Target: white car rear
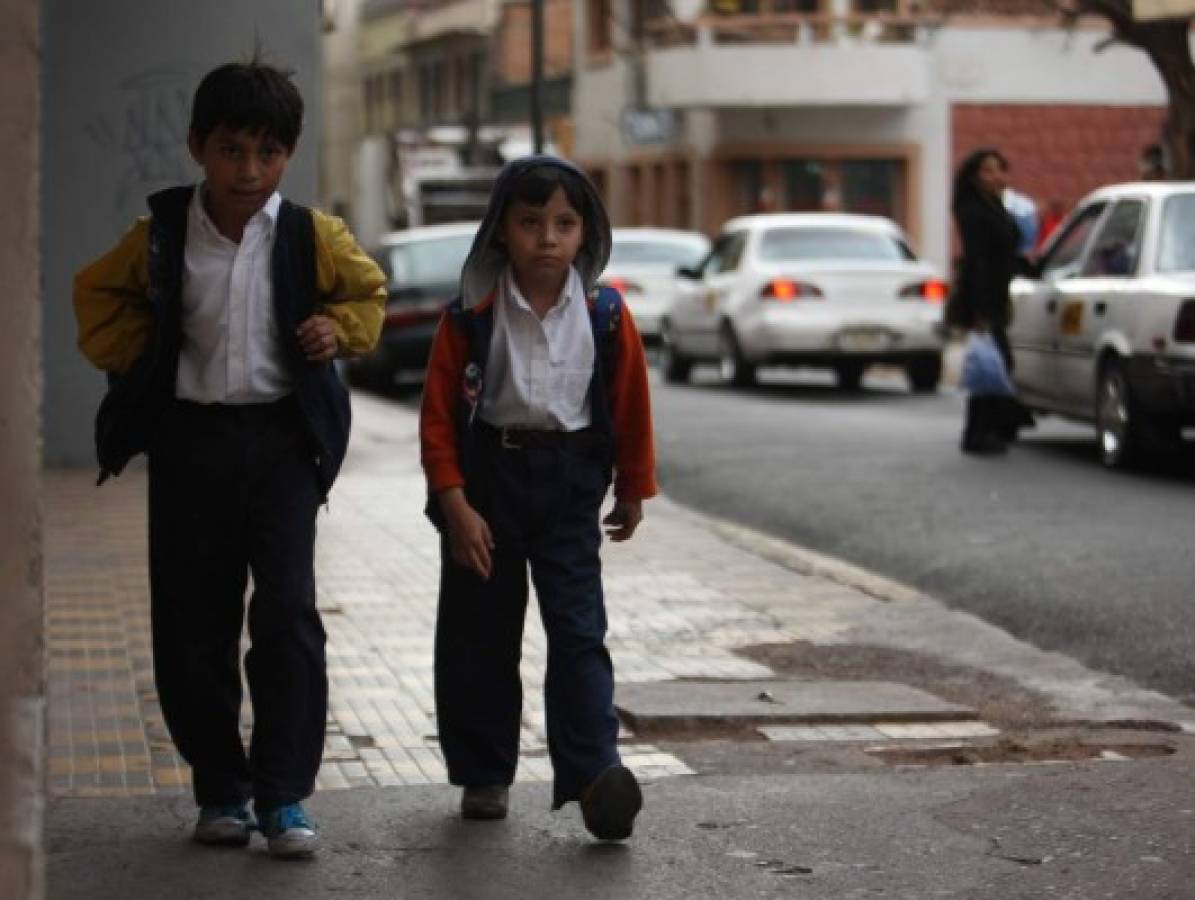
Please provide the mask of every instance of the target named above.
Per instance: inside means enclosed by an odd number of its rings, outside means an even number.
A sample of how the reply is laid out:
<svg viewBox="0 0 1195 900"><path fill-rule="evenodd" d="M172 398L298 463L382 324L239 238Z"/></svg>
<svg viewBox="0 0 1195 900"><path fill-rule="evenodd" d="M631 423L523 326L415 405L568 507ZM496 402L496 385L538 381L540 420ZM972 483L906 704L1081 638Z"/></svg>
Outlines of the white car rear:
<svg viewBox="0 0 1195 900"><path fill-rule="evenodd" d="M697 266L708 253L711 241L699 232L656 228L618 228L613 230L613 245L611 259L600 279L601 283L618 289L631 310L639 331L645 342L654 342L658 335L659 320L666 309L671 305L678 286L677 268Z"/></svg>
<svg viewBox="0 0 1195 900"><path fill-rule="evenodd" d="M694 271L661 324L662 363L667 379L684 379L695 360L715 359L726 382L741 385L753 383L757 367L775 365L820 367L834 370L843 388L856 389L867 366L882 363L905 367L914 390L933 390L941 379L942 309L947 290L936 267L916 259L901 229L889 219L871 216L815 213L758 215L731 220L724 227L709 257Z"/></svg>

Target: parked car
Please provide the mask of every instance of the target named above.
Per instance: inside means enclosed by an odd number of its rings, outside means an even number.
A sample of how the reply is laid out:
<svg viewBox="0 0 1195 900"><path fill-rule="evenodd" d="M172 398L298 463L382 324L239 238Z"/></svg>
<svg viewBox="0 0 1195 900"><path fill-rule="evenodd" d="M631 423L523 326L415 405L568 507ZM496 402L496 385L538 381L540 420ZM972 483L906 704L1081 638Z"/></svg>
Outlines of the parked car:
<svg viewBox="0 0 1195 900"><path fill-rule="evenodd" d="M1060 226L1027 277L1014 278L1011 288L1013 315L1009 336L1014 358L1014 381L1024 402L1032 408L1095 424L1101 460L1110 467L1125 466L1141 456L1157 440L1178 440L1183 427L1195 424L1195 183L1150 183L1112 185L1088 195Z"/></svg>
<svg viewBox="0 0 1195 900"><path fill-rule="evenodd" d="M666 381L685 380L696 360L716 360L723 380L732 386L753 384L759 366L776 365L819 367L833 370L841 387L856 390L868 365L883 362L904 367L914 391L934 391L941 377L943 344L942 311L948 288L935 267L917 259L900 227L887 218L861 215L812 213L754 215L733 219L726 224L699 268L687 271L684 286L661 321L661 365Z"/></svg>
<svg viewBox="0 0 1195 900"><path fill-rule="evenodd" d="M350 377L354 382L382 388L392 385L401 373L423 372L440 312L458 293L461 270L479 225L474 222L417 227L385 234L371 253L387 276L388 294L385 317L378 345L372 353L350 363Z"/></svg>
<svg viewBox="0 0 1195 900"><path fill-rule="evenodd" d="M654 343L658 337L660 317L670 304L677 289L677 268L694 267L709 253L710 240L698 232L653 228L614 228L611 259L601 278L601 282L618 288L632 312L639 331L646 343Z"/></svg>

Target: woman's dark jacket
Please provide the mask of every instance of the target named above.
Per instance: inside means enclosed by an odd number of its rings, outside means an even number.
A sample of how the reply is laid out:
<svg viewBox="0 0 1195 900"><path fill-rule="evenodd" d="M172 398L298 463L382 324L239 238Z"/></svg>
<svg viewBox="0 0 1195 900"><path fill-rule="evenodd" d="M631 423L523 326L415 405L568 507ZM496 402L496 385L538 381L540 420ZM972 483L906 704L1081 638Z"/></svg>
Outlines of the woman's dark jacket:
<svg viewBox="0 0 1195 900"><path fill-rule="evenodd" d="M1009 317L1009 283L1020 268L1018 249L1020 233L1015 222L998 199L973 191L957 199L953 211L963 248L962 259L957 273L947 316L950 323L964 328L972 328L978 319L983 319L995 330L1003 332L1007 326Z"/></svg>

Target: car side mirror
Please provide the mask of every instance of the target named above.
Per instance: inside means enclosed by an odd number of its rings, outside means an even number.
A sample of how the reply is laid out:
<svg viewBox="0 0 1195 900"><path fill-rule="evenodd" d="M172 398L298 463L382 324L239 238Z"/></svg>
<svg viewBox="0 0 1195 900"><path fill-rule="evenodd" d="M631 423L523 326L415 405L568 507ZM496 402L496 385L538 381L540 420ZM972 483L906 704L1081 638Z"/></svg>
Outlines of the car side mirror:
<svg viewBox="0 0 1195 900"><path fill-rule="evenodd" d="M679 266L676 270L676 276L689 280L700 280L701 275L699 270L686 266Z"/></svg>

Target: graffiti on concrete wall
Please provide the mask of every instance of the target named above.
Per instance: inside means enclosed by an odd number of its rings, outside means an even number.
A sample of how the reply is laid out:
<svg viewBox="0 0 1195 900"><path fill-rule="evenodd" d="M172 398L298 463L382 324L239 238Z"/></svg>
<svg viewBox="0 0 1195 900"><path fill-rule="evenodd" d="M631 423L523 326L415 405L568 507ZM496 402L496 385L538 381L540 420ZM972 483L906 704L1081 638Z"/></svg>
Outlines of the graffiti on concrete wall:
<svg viewBox="0 0 1195 900"><path fill-rule="evenodd" d="M110 108L88 122L85 127L89 138L101 151L119 157L120 174L116 182L113 203L119 215L124 218L143 213L145 196L161 188L194 180L197 172L186 147L192 93L199 77L192 68L158 67L141 71L119 82Z"/></svg>

